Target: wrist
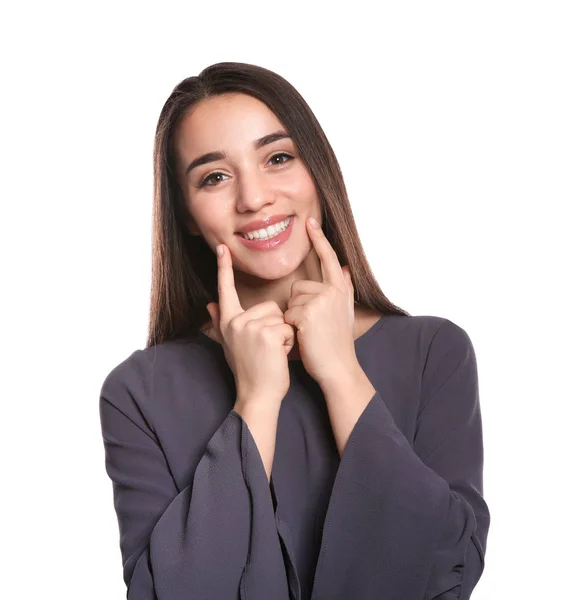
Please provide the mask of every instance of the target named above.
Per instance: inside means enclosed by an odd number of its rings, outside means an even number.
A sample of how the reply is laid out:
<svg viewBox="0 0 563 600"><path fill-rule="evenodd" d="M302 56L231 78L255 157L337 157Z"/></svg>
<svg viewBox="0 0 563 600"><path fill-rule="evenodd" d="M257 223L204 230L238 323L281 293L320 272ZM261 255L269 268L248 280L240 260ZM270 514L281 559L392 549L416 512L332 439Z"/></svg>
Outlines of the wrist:
<svg viewBox="0 0 563 600"><path fill-rule="evenodd" d="M373 388L371 382L359 364L359 362L343 370L336 372L328 379L319 384L325 397L340 397L356 389L365 388Z"/></svg>
<svg viewBox="0 0 563 600"><path fill-rule="evenodd" d="M240 413L241 411L247 414L251 413L252 414L268 416L269 415L278 413L281 406L281 401L275 401L270 398L251 396L237 396L233 409Z"/></svg>

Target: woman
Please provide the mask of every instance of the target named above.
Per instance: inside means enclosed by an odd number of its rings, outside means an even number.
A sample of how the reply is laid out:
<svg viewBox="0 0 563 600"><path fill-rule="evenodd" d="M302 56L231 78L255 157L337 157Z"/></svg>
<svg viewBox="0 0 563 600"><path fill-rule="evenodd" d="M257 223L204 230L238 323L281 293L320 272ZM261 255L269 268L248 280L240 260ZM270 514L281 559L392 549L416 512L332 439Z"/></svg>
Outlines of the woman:
<svg viewBox="0 0 563 600"><path fill-rule="evenodd" d="M447 319L433 316L411 316L388 301L371 273L359 239L339 166L325 135L305 101L286 80L266 69L241 63L219 63L178 84L165 104L157 126L154 157L155 189L150 335L145 349L135 351L108 375L101 388L100 407L107 471L113 483L128 600L226 599L405 600L468 598L483 572L489 514L482 492L483 446L475 352L467 332Z"/></svg>

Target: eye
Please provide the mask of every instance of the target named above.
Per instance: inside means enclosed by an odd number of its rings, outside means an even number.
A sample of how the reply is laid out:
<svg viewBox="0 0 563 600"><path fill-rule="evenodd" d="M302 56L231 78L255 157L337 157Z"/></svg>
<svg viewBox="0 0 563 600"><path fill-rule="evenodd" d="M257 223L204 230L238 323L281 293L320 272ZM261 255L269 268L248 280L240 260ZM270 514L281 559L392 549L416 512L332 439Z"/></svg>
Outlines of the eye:
<svg viewBox="0 0 563 600"><path fill-rule="evenodd" d="M294 158L292 156L286 153L282 152L283 153L278 153L272 156L269 162L279 157L286 157L289 159L279 163L276 164L278 165L283 164Z"/></svg>
<svg viewBox="0 0 563 600"><path fill-rule="evenodd" d="M211 181L213 177L220 176L224 176L224 174L219 172L213 172L201 181L196 187L199 188L205 187L209 187L206 182ZM215 183L211 184L211 188L212 187L216 185L216 183L220 183L222 181L218 181Z"/></svg>
<svg viewBox="0 0 563 600"><path fill-rule="evenodd" d="M222 180L212 179L218 176L224 176L224 174L220 172L213 172L206 177L196 186L197 188L208 187L213 187L222 182L220 181ZM272 156L268 162L270 162L278 158L283 157L287 159L281 162L275 163L275 166L280 166L288 162L294 158L294 157L285 152L281 152L276 154ZM215 181L215 183L207 183L207 182Z"/></svg>

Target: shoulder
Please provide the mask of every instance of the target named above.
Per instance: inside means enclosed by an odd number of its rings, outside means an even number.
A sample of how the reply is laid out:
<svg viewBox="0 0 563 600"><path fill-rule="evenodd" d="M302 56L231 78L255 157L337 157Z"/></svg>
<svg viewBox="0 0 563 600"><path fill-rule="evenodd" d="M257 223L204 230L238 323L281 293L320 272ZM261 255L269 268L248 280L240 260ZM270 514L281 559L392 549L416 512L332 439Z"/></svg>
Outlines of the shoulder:
<svg viewBox="0 0 563 600"><path fill-rule="evenodd" d="M404 338L411 337L420 341L422 346L428 349L435 343L439 345L444 344L465 344L470 343L469 335L460 325L445 317L433 315L403 316L404 315L385 315L385 328L388 332Z"/></svg>
<svg viewBox="0 0 563 600"><path fill-rule="evenodd" d="M433 315L407 316L398 315L387 315L382 325L381 330L385 348L390 357L397 359L403 364L410 362L417 366L417 370L422 373L423 379L431 378L441 372L451 372L464 362L475 362L475 354L472 341L467 331L457 323L445 317Z"/></svg>
<svg viewBox="0 0 563 600"><path fill-rule="evenodd" d="M467 331L459 324L445 317L430 315L413 316L389 315L382 329L386 336L384 340L385 353L390 356L387 368L392 371L397 366L392 362L396 361L400 369L408 373L412 372L417 379L421 395L421 407L425 406L430 398L435 398L440 391L450 390L449 395L456 398L456 405L466 402L470 407L474 404L478 387L477 361L473 343Z"/></svg>
<svg viewBox="0 0 563 600"><path fill-rule="evenodd" d="M446 352L455 355L459 357L464 356L473 351L473 346L472 341L467 331L459 324L445 317L429 316L421 316L417 317L412 317L419 321L418 327L425 331L426 335L430 335L428 342L427 355Z"/></svg>
<svg viewBox="0 0 563 600"><path fill-rule="evenodd" d="M476 390L478 385L477 362L473 343L467 331L461 326L448 318L429 316L416 317L420 321L419 328L426 330L424 349L422 376L422 392L423 400L433 396L447 384L451 387L459 384L466 392Z"/></svg>
<svg viewBox="0 0 563 600"><path fill-rule="evenodd" d="M212 376L214 369L214 356L207 347L197 340L171 340L145 349L137 349L111 369L104 379L100 391L100 401L107 401L122 410L139 410L145 413L149 408L154 394L170 391L174 388L192 389L203 384L206 379Z"/></svg>

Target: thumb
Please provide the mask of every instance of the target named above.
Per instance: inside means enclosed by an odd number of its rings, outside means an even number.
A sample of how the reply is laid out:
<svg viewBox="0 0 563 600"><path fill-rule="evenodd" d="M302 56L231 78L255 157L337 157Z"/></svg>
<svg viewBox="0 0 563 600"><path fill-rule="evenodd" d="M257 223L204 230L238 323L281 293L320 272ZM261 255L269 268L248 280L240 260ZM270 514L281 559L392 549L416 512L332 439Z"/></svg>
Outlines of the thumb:
<svg viewBox="0 0 563 600"><path fill-rule="evenodd" d="M218 342L222 344L224 343L223 337L220 326L220 309L219 304L215 302L211 302L206 305L207 310L210 315L212 323L212 337Z"/></svg>
<svg viewBox="0 0 563 600"><path fill-rule="evenodd" d="M209 313L212 321L213 327L219 333L219 307L218 303L211 302L206 305L206 307Z"/></svg>

